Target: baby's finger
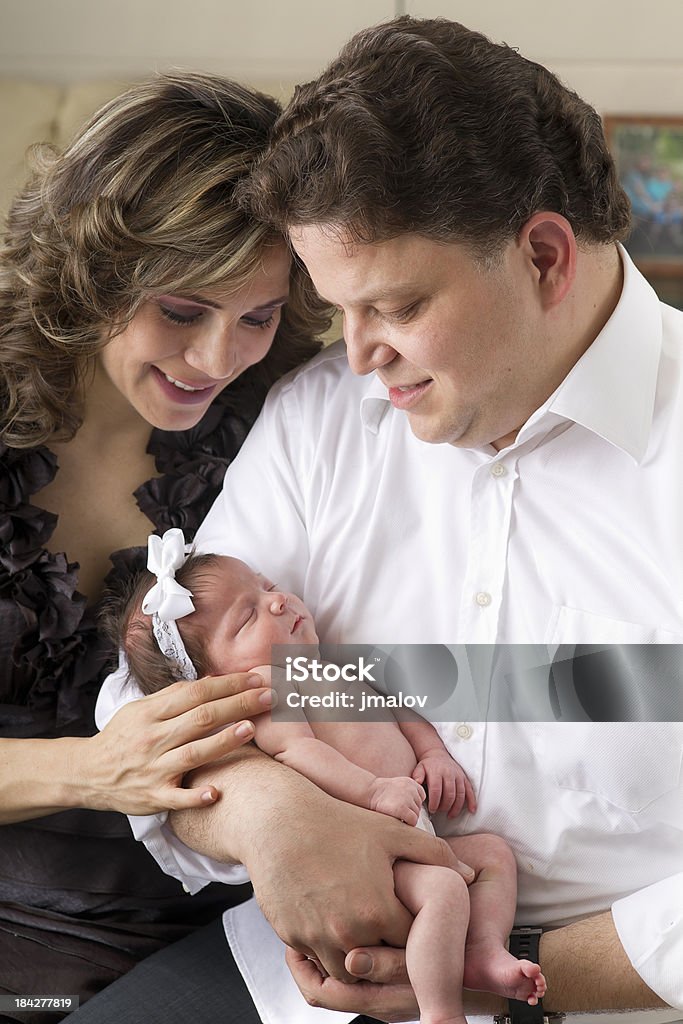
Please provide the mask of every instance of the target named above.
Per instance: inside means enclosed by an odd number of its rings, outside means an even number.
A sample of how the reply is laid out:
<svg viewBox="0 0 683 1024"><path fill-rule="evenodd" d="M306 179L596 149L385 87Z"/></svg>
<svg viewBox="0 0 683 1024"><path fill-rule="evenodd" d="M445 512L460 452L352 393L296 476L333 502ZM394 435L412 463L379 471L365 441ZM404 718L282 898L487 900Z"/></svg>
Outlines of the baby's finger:
<svg viewBox="0 0 683 1024"><path fill-rule="evenodd" d="M439 805L436 809L441 812L449 812L453 805L457 793L455 779L451 777L443 779L441 799Z"/></svg>
<svg viewBox="0 0 683 1024"><path fill-rule="evenodd" d="M477 808L477 803L475 794L472 786L467 776L465 779L465 800L469 813L475 813Z"/></svg>
<svg viewBox="0 0 683 1024"><path fill-rule="evenodd" d="M413 780L419 783L423 783L425 779L425 771L424 767L422 763L418 763L413 771L412 776Z"/></svg>
<svg viewBox="0 0 683 1024"><path fill-rule="evenodd" d="M456 794L451 809L448 813L448 818L453 818L460 814L465 802L465 788L464 777L461 776L456 779Z"/></svg>
<svg viewBox="0 0 683 1024"><path fill-rule="evenodd" d="M435 813L438 809L441 803L442 796L443 780L439 775L434 775L428 779L428 808L430 813Z"/></svg>

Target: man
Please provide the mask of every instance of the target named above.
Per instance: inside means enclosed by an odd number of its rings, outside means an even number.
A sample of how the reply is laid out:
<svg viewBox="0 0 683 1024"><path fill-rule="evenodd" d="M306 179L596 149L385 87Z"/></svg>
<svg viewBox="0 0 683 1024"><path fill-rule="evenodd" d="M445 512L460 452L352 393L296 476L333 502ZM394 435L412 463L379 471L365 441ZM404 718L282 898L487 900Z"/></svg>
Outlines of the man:
<svg viewBox="0 0 683 1024"><path fill-rule="evenodd" d="M647 644L683 642L683 490L681 482L683 316L661 304L616 243L629 231L629 212L595 112L539 65L452 22L402 19L359 33L317 81L300 88L278 126L271 150L245 196L257 215L285 232L321 294L342 309L348 355L334 347L274 391L197 539L205 550L230 551L303 596L326 642L498 645ZM519 861L519 923L551 927L539 944L550 1012L683 1007L683 802L681 798L681 730L678 725L490 722L443 723L441 735L474 784L480 806L463 831L499 831L512 845ZM289 964L307 999L317 1004L398 1021L416 1013L400 950L382 949L370 936L400 947L401 923L387 888L391 855L388 827L334 809L273 767L243 758L233 768L199 773L227 790L220 806L174 817L176 834L203 853L247 864L264 913L292 948ZM171 841L159 858L188 881L206 870ZM289 784L302 804L303 824L294 843ZM247 822L255 785L273 786ZM504 1010L501 1000L479 998L483 1011ZM306 954L316 957L333 977L323 978ZM345 970L367 980L352 986Z"/></svg>

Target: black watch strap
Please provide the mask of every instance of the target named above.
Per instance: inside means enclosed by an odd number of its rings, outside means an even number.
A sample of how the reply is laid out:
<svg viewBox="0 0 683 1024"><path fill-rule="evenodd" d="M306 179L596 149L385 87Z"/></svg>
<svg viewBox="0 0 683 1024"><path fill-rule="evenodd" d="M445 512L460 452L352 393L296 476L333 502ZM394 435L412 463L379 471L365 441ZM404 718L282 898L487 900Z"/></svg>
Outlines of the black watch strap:
<svg viewBox="0 0 683 1024"><path fill-rule="evenodd" d="M530 1005L525 1001L510 999L508 1003L508 1013L495 1016L494 1021L498 1024L547 1024L551 1021L558 1023L564 1019L564 1014L558 1013L549 1013L544 1010L541 999L535 1006ZM518 959L526 959L539 964L539 950L542 928L526 927L513 928L509 938L509 952Z"/></svg>

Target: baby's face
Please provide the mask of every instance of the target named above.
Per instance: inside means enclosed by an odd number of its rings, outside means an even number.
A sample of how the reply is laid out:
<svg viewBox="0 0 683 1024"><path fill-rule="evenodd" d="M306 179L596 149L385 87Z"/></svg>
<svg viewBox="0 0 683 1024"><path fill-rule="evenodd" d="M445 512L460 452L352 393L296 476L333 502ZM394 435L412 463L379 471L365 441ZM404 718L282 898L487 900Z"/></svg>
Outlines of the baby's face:
<svg viewBox="0 0 683 1024"><path fill-rule="evenodd" d="M233 558L222 557L207 594L201 598L201 612L206 641L206 652L215 672L242 672L272 662L271 649L273 645L293 644L317 644L318 640L312 617L301 600L294 595L280 591L273 583L262 575L255 573L242 562Z"/></svg>

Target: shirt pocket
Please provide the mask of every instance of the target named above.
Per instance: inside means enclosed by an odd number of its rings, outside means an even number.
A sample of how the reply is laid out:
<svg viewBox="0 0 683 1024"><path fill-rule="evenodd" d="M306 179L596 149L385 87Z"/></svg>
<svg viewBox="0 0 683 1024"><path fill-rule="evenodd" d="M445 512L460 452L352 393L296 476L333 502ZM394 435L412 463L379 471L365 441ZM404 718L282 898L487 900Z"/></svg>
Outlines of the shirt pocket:
<svg viewBox="0 0 683 1024"><path fill-rule="evenodd" d="M663 628L657 625L610 618L587 611L567 606L554 606L546 632L546 644L552 649L560 645L577 644L683 644L683 622L680 632Z"/></svg>
<svg viewBox="0 0 683 1024"><path fill-rule="evenodd" d="M683 757L683 723L592 722L569 724L554 723L546 726L546 763L560 789L574 791L581 804L598 800L609 806L632 815L641 813L657 800L681 788Z"/></svg>
<svg viewBox="0 0 683 1024"><path fill-rule="evenodd" d="M558 607L553 614L548 632L548 648L553 664L549 697L555 719L564 722L583 722L662 723L683 722L683 635L654 625L615 620L573 608Z"/></svg>

